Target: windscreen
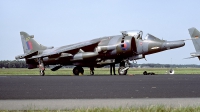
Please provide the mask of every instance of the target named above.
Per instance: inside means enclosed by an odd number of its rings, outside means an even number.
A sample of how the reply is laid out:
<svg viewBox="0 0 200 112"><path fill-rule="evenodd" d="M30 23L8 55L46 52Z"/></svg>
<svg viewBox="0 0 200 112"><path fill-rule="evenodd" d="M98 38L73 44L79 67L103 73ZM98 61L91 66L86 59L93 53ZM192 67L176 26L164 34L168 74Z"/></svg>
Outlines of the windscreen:
<svg viewBox="0 0 200 112"><path fill-rule="evenodd" d="M164 41L166 40L162 40L150 34L147 34L145 38L143 39L146 40L159 41Z"/></svg>

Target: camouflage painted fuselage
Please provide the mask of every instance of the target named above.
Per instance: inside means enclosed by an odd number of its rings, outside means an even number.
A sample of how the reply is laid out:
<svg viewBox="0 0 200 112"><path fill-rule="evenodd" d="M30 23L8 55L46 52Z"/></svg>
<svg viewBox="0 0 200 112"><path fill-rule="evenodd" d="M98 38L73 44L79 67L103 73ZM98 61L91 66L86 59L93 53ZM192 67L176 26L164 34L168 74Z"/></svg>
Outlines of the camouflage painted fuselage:
<svg viewBox="0 0 200 112"><path fill-rule="evenodd" d="M20 59L25 58L27 63L28 64L30 69L32 68L36 68L38 64L38 59L43 60L45 66L46 65L58 65L56 64L65 65L72 65L84 67L100 67L111 64L116 63L120 63L121 61L128 60L135 60L145 58L145 55L147 55L159 52L170 49L181 47L185 45L184 41L183 40L177 41L169 41L161 40L149 34L143 39L142 38L142 31L133 32L129 32L131 33L124 31L126 32L122 32L122 35L110 36L95 39L88 41L56 48L50 47L49 48L36 43L34 39L33 41L33 36L31 36L24 32L20 32L22 40L24 51L25 54L17 56L16 59Z"/></svg>

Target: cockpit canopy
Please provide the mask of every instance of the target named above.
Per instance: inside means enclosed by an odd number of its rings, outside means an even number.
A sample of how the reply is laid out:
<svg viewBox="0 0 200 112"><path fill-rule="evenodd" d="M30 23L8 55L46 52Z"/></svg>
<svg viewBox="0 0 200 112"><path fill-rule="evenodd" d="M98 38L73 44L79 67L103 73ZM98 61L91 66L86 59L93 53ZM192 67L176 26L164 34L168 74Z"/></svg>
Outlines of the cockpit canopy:
<svg viewBox="0 0 200 112"><path fill-rule="evenodd" d="M125 36L131 36L137 39L142 39L143 32L139 30L133 30L131 31L121 31L122 35Z"/></svg>
<svg viewBox="0 0 200 112"><path fill-rule="evenodd" d="M144 40L157 41L164 41L166 40L162 40L150 34L147 34L145 38L144 39Z"/></svg>

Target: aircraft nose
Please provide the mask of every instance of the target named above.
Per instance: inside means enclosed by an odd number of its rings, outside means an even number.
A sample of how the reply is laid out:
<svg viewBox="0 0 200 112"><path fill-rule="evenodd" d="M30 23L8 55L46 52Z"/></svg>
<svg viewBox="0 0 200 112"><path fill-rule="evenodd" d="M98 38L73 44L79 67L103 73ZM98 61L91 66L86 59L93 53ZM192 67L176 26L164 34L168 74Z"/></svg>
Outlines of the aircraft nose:
<svg viewBox="0 0 200 112"><path fill-rule="evenodd" d="M178 41L169 41L165 42L164 47L167 49L172 49L184 46L185 44L186 43L182 40Z"/></svg>

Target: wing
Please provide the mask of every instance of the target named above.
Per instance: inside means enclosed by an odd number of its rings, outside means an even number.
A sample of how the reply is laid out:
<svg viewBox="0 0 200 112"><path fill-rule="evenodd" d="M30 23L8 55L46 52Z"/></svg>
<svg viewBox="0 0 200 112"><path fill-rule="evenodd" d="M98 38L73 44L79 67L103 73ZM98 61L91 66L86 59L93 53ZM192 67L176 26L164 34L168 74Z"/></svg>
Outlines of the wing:
<svg viewBox="0 0 200 112"><path fill-rule="evenodd" d="M27 59L34 59L46 57L55 57L53 56L57 57L59 56L61 58L74 56L72 55L76 54L80 49L83 49L83 51L86 50L90 50L94 49L94 45L95 46L102 40L109 38L110 37L101 37L103 38L99 38L88 41L78 43L65 46L64 46L57 48L49 49L42 51L42 53L39 52L38 55L33 56Z"/></svg>
<svg viewBox="0 0 200 112"><path fill-rule="evenodd" d="M197 58L195 57L186 57L188 58L183 58L186 59Z"/></svg>

